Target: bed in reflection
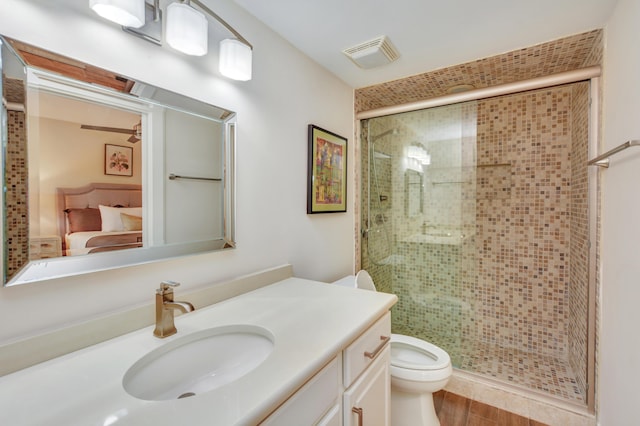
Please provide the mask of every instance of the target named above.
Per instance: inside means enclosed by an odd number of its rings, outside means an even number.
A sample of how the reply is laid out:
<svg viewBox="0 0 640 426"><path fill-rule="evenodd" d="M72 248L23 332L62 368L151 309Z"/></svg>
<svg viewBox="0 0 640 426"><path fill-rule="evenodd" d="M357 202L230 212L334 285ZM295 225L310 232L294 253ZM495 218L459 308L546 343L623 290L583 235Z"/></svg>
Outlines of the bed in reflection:
<svg viewBox="0 0 640 426"><path fill-rule="evenodd" d="M142 247L142 192L141 185L106 183L92 183L85 186L74 188L57 188L57 196L58 228L62 243L63 256L73 256L101 252Z"/></svg>

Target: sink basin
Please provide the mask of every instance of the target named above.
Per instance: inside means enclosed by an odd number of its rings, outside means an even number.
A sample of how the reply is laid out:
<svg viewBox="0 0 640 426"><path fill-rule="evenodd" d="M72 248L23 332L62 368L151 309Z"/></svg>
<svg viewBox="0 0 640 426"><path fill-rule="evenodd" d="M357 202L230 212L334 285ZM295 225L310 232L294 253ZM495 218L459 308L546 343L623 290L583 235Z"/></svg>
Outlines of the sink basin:
<svg viewBox="0 0 640 426"><path fill-rule="evenodd" d="M212 328L192 333L174 340L152 351L133 364L123 376L123 388L132 396L145 400L169 400L192 396L212 390L233 382L259 366L272 352L274 345L273 335L267 330L261 327L249 325L232 325Z"/></svg>

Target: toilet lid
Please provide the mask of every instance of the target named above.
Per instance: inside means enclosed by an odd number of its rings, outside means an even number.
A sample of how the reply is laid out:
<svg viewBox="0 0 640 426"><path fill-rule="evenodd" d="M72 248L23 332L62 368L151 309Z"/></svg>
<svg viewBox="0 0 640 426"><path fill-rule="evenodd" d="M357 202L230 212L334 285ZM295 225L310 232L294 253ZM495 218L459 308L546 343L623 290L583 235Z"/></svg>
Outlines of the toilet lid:
<svg viewBox="0 0 640 426"><path fill-rule="evenodd" d="M365 270L360 270L356 275L356 280L357 288L365 290L376 291L376 288L372 278L369 273Z"/></svg>
<svg viewBox="0 0 640 426"><path fill-rule="evenodd" d="M447 368L450 364L450 357L444 350L426 341L408 336L392 334L391 343L391 365L394 366L414 370L437 370Z"/></svg>

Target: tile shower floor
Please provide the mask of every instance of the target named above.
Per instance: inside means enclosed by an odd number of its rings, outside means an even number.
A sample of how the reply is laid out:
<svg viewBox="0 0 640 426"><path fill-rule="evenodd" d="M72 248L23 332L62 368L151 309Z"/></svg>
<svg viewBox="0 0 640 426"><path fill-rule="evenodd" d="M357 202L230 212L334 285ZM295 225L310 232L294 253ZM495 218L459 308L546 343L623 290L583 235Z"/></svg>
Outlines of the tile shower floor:
<svg viewBox="0 0 640 426"><path fill-rule="evenodd" d="M511 384L576 403L585 403L585 395L576 381L575 376L568 362L562 359L523 351L512 348L504 348L482 342L470 342L463 344L456 342L447 342L431 336L426 336L408 327L399 327L394 324L393 332L410 335L429 341L444 349L450 354L454 367L469 372L475 373Z"/></svg>

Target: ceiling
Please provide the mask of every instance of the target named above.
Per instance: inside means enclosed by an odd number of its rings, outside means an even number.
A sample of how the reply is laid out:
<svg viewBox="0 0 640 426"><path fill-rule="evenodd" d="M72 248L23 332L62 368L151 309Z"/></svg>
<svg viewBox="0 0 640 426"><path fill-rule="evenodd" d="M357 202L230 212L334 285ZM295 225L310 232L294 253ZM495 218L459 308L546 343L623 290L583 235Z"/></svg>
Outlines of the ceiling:
<svg viewBox="0 0 640 426"><path fill-rule="evenodd" d="M233 0L307 55L354 88L360 88L495 55L595 29L604 27L617 0L413 0ZM371 69L360 69L343 54L342 50L373 39L386 34L401 55L395 62Z"/></svg>
<svg viewBox="0 0 640 426"><path fill-rule="evenodd" d="M117 127L126 129L130 129L141 120L140 114L133 113L97 103L74 99L42 91L38 91L30 100L35 101L29 110L30 114L40 118L45 118L78 124L78 129L81 124L98 126ZM123 135L122 140L126 141L127 137Z"/></svg>

